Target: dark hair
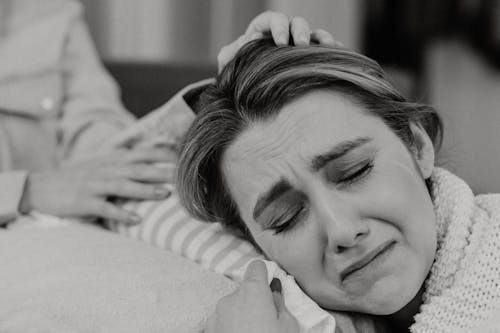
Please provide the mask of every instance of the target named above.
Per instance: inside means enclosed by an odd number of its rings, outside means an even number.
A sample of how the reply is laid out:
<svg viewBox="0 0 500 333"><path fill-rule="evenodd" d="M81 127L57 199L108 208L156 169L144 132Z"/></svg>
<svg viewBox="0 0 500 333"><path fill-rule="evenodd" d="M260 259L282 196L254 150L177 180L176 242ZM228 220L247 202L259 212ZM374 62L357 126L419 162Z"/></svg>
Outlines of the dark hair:
<svg viewBox="0 0 500 333"><path fill-rule="evenodd" d="M202 97L199 112L184 138L178 171L178 189L181 202L192 215L199 219L207 221L218 221L241 230L253 241L240 216L236 205L225 185L225 181L221 171L221 159L226 149L251 122L266 120L276 115L285 104L313 90L328 89L341 93L368 112L381 118L408 147L414 147L412 132L409 125L413 122L421 125L431 138L437 151L442 141L442 123L436 111L430 106L409 102L387 81L381 68L375 61L350 50L317 45L303 46L276 46L269 37L247 43L218 76L215 83L207 88Z"/></svg>

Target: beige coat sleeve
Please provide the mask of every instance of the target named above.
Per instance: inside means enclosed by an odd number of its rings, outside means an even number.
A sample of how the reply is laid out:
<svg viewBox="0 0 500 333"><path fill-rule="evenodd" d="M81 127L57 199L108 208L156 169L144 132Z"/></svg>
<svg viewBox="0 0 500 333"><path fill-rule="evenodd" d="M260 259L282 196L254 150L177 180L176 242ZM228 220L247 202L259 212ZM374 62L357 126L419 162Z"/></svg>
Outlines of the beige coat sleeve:
<svg viewBox="0 0 500 333"><path fill-rule="evenodd" d="M13 171L9 172L0 172L0 225L4 224L13 220L18 216L18 208L23 194L27 176L27 172L23 171Z"/></svg>
<svg viewBox="0 0 500 333"><path fill-rule="evenodd" d="M102 65L90 37L88 30L80 16L78 16L71 26L62 55L64 101L62 105L62 117L60 125L62 132L62 158L66 159L93 149L98 145L134 122L134 117L122 106L118 86Z"/></svg>
<svg viewBox="0 0 500 333"><path fill-rule="evenodd" d="M144 143L157 139L159 135L166 143L173 144L177 144L185 133L190 125L195 116L195 112L192 108L196 103L200 95L208 84L214 83L214 79L206 79L189 85L185 87L177 93L168 101L158 108L152 111L138 121L132 126L126 130L119 133L102 145L104 149L111 147L124 146L131 147L140 142Z"/></svg>

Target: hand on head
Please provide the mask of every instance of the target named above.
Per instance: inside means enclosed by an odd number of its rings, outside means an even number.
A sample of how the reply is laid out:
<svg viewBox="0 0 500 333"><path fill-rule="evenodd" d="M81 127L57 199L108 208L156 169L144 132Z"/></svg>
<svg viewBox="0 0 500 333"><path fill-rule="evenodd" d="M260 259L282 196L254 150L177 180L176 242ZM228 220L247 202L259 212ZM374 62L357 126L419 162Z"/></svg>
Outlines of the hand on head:
<svg viewBox="0 0 500 333"><path fill-rule="evenodd" d="M334 39L330 33L322 29L311 30L307 21L302 17L295 17L290 20L285 14L279 12L267 11L255 17L250 23L245 33L233 42L223 47L217 56L219 73L226 64L233 59L238 50L246 43L250 41L261 37L265 34L271 34L276 45L287 45L291 43L298 46L303 45L309 45L311 41L320 44L340 47L342 44Z"/></svg>

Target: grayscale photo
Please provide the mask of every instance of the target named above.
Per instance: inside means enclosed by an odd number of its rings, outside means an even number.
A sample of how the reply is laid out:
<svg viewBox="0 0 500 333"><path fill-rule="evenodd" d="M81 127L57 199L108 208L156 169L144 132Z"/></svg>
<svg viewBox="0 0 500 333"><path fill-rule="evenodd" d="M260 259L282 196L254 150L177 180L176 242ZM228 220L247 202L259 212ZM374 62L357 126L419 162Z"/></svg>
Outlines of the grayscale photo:
<svg viewBox="0 0 500 333"><path fill-rule="evenodd" d="M0 0L0 333L126 333L500 333L500 0Z"/></svg>

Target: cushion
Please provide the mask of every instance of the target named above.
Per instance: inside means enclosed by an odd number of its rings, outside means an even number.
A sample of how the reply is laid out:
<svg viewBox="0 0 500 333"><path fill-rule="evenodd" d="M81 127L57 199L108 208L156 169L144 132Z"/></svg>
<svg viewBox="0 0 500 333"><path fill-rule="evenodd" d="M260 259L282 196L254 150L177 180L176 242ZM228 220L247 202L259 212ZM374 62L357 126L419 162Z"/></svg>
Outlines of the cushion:
<svg viewBox="0 0 500 333"><path fill-rule="evenodd" d="M251 243L226 229L219 223L208 223L197 220L190 216L180 203L175 189L168 199L160 201L127 202L123 207L138 214L142 219L142 223L134 226L128 226L121 224L110 224L111 229L119 233L169 251L195 262L207 269L226 276L232 279L237 279L241 278L245 265L254 258L264 258Z"/></svg>

